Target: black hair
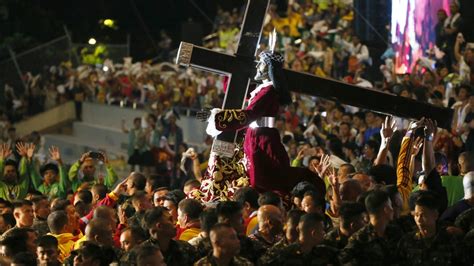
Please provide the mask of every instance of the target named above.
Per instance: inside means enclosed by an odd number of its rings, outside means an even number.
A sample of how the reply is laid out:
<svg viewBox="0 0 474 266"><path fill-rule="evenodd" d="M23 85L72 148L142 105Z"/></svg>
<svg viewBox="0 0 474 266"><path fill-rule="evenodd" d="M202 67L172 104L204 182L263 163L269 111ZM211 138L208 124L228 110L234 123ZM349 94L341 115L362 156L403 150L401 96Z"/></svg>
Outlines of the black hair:
<svg viewBox="0 0 474 266"><path fill-rule="evenodd" d="M20 252L13 256L12 263L12 265L35 265L37 264L37 260L36 255L30 252Z"/></svg>
<svg viewBox="0 0 474 266"><path fill-rule="evenodd" d="M150 256L152 256L157 252L161 252L159 247L151 245L144 245L144 246L137 250L137 257L136 261L137 265L140 265L140 262Z"/></svg>
<svg viewBox="0 0 474 266"><path fill-rule="evenodd" d="M134 172L131 176L133 183L137 190L144 190L146 186L146 178L143 174L138 172Z"/></svg>
<svg viewBox="0 0 474 266"><path fill-rule="evenodd" d="M91 189L91 193L93 190L98 196L99 194L99 200L100 200L106 197L107 193L107 187L103 184L94 184Z"/></svg>
<svg viewBox="0 0 474 266"><path fill-rule="evenodd" d="M415 207L416 205L428 208L432 210L434 210L438 211L440 207L440 203L439 198L436 194L430 191L427 191L427 193L423 193L419 195L415 201Z"/></svg>
<svg viewBox="0 0 474 266"><path fill-rule="evenodd" d="M315 191L317 190L315 186L307 181L303 181L298 183L297 183L295 187L292 189L291 194L294 197L303 198L305 193L308 191ZM316 157L315 157L316 159L318 158Z"/></svg>
<svg viewBox="0 0 474 266"><path fill-rule="evenodd" d="M143 220L143 222L146 227L146 229L150 229L154 226L167 210L165 208L161 207L154 207L146 211Z"/></svg>
<svg viewBox="0 0 474 266"><path fill-rule="evenodd" d="M33 205L31 201L27 200L18 200L13 202L13 209L17 209L21 208L25 206L31 206Z"/></svg>
<svg viewBox="0 0 474 266"><path fill-rule="evenodd" d="M214 226L217 222L217 213L216 209L212 208L211 209L203 210L205 211L201 212L199 219L200 219L201 229L203 231L209 233L213 225Z"/></svg>
<svg viewBox="0 0 474 266"><path fill-rule="evenodd" d="M8 225L9 225L13 228L16 224L16 221L13 214L9 212L3 214L1 214L2 218L3 218L5 223Z"/></svg>
<svg viewBox="0 0 474 266"><path fill-rule="evenodd" d="M304 195L304 197L308 196L311 197L311 200L314 206L319 207L321 207L324 212L325 206L325 200L323 195L318 195L316 191L307 191Z"/></svg>
<svg viewBox="0 0 474 266"><path fill-rule="evenodd" d="M306 214L304 211L297 209L291 209L287 214L287 222L291 224L296 224L296 226L299 222L301 217Z"/></svg>
<svg viewBox="0 0 474 266"><path fill-rule="evenodd" d="M233 199L243 205L247 202L248 202L251 207L255 209L258 209L259 205L258 201L259 199L259 194L254 188L250 187L243 187L239 189L238 189L233 196Z"/></svg>
<svg viewBox="0 0 474 266"><path fill-rule="evenodd" d="M365 199L365 206L369 214L378 214L380 210L384 207L385 203L390 200L389 195L385 192L381 190L373 190L368 193L368 194Z"/></svg>
<svg viewBox="0 0 474 266"><path fill-rule="evenodd" d="M177 207L179 203L179 202L185 198L186 198L186 196L182 190L176 190L178 189L170 191L165 195L165 200L166 200L173 202Z"/></svg>
<svg viewBox="0 0 474 266"><path fill-rule="evenodd" d="M340 207L339 210L340 217L341 221L340 221L343 228L349 228L351 223L355 221L362 214L365 212L365 208L363 204L356 202L343 202Z"/></svg>
<svg viewBox="0 0 474 266"><path fill-rule="evenodd" d="M260 195L260 196L258 199L258 204L259 206L268 205L273 205L279 207L281 206L281 197L276 193L272 191L268 191L264 193Z"/></svg>
<svg viewBox="0 0 474 266"><path fill-rule="evenodd" d="M54 171L57 175L59 173L59 169L57 165L54 163L48 163L43 165L42 165L40 169L40 175L43 176L44 176L45 172L49 170L50 170Z"/></svg>
<svg viewBox="0 0 474 266"><path fill-rule="evenodd" d="M381 164L383 165L379 165L373 166L369 169L369 173L368 174L372 176L375 182L379 184L383 184L387 185L396 184L397 177L396 170L395 168L389 165Z"/></svg>
<svg viewBox="0 0 474 266"><path fill-rule="evenodd" d="M92 194L89 190L81 190L76 193L76 194L80 201L81 201L86 204L91 204L93 199Z"/></svg>
<svg viewBox="0 0 474 266"><path fill-rule="evenodd" d="M235 215L241 212L242 210L242 205L239 203L235 201L222 201L224 202L219 202L216 207L217 217L218 217L218 221L221 221L223 219L230 219Z"/></svg>
<svg viewBox="0 0 474 266"><path fill-rule="evenodd" d="M38 238L37 245L38 247L53 248L57 249L58 247L58 242L57 238L51 235L43 235Z"/></svg>
<svg viewBox="0 0 474 266"><path fill-rule="evenodd" d="M299 223L300 224L302 228L301 229L305 231L307 231L307 230L315 227L319 224L324 222L324 218L322 215L315 213L308 213L302 216L301 217Z"/></svg>

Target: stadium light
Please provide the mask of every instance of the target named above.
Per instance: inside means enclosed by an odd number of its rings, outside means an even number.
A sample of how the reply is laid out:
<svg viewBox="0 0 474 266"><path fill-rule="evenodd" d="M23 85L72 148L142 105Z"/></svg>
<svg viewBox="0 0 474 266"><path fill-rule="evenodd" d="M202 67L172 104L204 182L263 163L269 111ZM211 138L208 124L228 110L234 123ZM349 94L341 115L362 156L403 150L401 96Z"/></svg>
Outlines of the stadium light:
<svg viewBox="0 0 474 266"><path fill-rule="evenodd" d="M103 22L104 25L108 27L113 27L115 23L115 21L111 19L105 19Z"/></svg>
<svg viewBox="0 0 474 266"><path fill-rule="evenodd" d="M88 41L89 44L91 45L95 45L97 41L96 40L95 38L90 38Z"/></svg>

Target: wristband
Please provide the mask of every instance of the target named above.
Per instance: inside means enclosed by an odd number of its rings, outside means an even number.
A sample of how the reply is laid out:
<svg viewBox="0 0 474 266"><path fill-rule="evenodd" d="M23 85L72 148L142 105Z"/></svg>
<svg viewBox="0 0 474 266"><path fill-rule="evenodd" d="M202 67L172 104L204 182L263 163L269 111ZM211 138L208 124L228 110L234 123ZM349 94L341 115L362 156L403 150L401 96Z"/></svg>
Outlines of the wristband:
<svg viewBox="0 0 474 266"><path fill-rule="evenodd" d="M425 140L428 141L433 141L434 135L435 134L430 134L426 136L425 135Z"/></svg>

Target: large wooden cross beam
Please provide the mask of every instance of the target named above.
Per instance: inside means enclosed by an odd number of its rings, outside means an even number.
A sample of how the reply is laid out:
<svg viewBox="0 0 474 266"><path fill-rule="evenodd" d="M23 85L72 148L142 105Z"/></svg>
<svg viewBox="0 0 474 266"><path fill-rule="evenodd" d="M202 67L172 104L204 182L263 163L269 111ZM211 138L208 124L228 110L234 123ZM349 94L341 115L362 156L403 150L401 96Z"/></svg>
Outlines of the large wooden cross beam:
<svg viewBox="0 0 474 266"><path fill-rule="evenodd" d="M182 42L178 53L177 64L230 76L230 80L224 101L223 108L227 109L242 108L249 85L255 74L255 56L260 38L265 13L268 6L269 0L248 0L247 8L242 26L240 41L237 52L233 55L214 51L188 43ZM391 95L383 92L364 88L330 79L285 69L288 80L289 88L292 91L338 101L341 103L399 117L413 119L430 118L437 121L439 126L446 129L450 128L454 110L439 107L398 96ZM231 148L225 143L234 143L236 133L227 133L218 135L212 150L224 152Z"/></svg>

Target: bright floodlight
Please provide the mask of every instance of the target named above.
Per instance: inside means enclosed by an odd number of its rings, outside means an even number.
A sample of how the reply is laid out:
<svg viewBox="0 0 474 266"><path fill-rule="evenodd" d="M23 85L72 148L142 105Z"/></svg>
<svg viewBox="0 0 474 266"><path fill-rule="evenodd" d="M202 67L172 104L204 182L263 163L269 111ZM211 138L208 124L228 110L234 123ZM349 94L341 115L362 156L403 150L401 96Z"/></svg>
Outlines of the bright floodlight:
<svg viewBox="0 0 474 266"><path fill-rule="evenodd" d="M96 44L96 40L94 38L90 38L88 41L89 44L91 45L95 45Z"/></svg>
<svg viewBox="0 0 474 266"><path fill-rule="evenodd" d="M112 19L105 19L103 22L104 25L108 27L113 27L115 23Z"/></svg>

